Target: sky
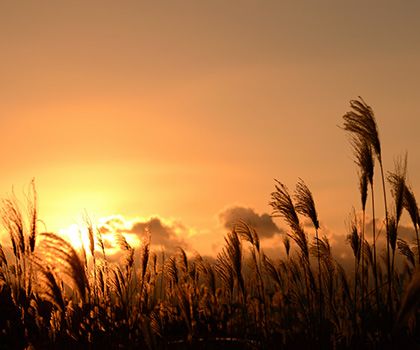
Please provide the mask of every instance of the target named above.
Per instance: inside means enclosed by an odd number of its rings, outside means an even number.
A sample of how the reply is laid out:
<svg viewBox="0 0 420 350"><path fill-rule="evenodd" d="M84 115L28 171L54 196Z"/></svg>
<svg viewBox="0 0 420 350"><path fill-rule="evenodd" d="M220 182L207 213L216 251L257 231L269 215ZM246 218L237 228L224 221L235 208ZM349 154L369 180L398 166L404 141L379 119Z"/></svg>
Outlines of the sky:
<svg viewBox="0 0 420 350"><path fill-rule="evenodd" d="M233 218L247 217L258 223L266 248L274 252L281 249L282 236L287 228L281 219L271 219L270 196L277 178L292 191L301 177L313 193L322 227L321 234L331 238L339 251L344 250L347 218L353 207L360 210L357 171L349 142L340 126L352 100L361 96L374 110L379 129L386 171L393 171L395 157L407 151L409 179L415 193L420 190L419 130L420 126L420 23L418 19L420 4L417 0L366 2L252 0L176 1L32 1L0 1L0 150L1 154L0 197L7 198L14 191L22 200L32 179L36 182L39 214L49 231L59 232L81 223L86 211L93 221L108 228L124 227L126 232L140 232L148 223L155 246L173 247L180 245L207 255L217 254Z"/></svg>

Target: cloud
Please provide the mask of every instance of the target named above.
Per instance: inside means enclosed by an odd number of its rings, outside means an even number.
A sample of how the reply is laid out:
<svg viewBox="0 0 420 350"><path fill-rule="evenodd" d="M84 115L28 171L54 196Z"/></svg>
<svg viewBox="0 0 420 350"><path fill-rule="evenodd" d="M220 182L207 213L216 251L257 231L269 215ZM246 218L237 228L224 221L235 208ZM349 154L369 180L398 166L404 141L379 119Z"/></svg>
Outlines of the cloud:
<svg viewBox="0 0 420 350"><path fill-rule="evenodd" d="M270 238L277 234L285 232L274 223L272 218L269 214L265 213L261 215L257 213L252 208L239 205L232 205L227 207L218 213L217 217L220 225L225 228L229 230L233 227L234 223L239 220L243 220L248 223L254 225L258 232L261 239Z"/></svg>
<svg viewBox="0 0 420 350"><path fill-rule="evenodd" d="M155 246L164 247L166 251L174 252L179 245L184 249L189 249L189 244L185 240L190 234L190 229L178 221L164 220L157 217L152 217L146 221L133 223L130 233L141 235L148 229L151 234L151 244Z"/></svg>
<svg viewBox="0 0 420 350"><path fill-rule="evenodd" d="M153 249L158 250L164 249L168 253L170 254L176 250L178 246L182 247L184 249L188 249L189 245L186 240L193 230L176 220L168 220L160 218L156 216L146 219L136 218L138 219L127 220L120 216L112 216L110 217L102 218L100 229L103 234L120 233L125 236L129 244L136 246L140 246L143 239L146 237L147 231L151 233L151 245Z"/></svg>
<svg viewBox="0 0 420 350"><path fill-rule="evenodd" d="M114 233L122 233L130 245L135 248L137 255L148 230L151 235L151 248L159 257L162 248L167 256L171 256L180 246L186 251L189 257L193 257L196 251L209 259L214 259L224 246L224 234L231 229L235 222L240 219L253 224L257 229L261 239L261 248L271 259L284 259L286 255L283 240L286 231L277 225L267 213L259 214L252 208L241 205L233 204L220 211L216 216L218 227L206 230L198 230L190 227L178 220L164 218L157 216L146 218L127 219L122 216L111 216L100 219L97 226L102 232L106 249L107 258L111 261L118 261L124 258L124 251L118 248L114 240ZM349 272L354 269L354 256L346 237L348 232L336 232L328 227L324 221L320 221L321 228L318 232L320 238L327 237L332 251L333 258ZM383 218L377 218L375 222L376 232L379 236L377 240L377 249L378 257L385 252L386 246L385 224ZM406 240L413 247L415 232L411 224L400 224L398 237ZM371 245L373 220L367 214L365 224L365 238ZM311 222L303 222L308 239L309 244L314 243L315 231ZM295 254L299 248L291 238L291 255ZM404 259L397 250L396 254L396 264L400 264ZM74 233L77 239L79 227L75 224ZM85 241L85 248L89 243Z"/></svg>
<svg viewBox="0 0 420 350"><path fill-rule="evenodd" d="M354 268L354 256L350 245L347 240L348 231L341 233L334 232L327 227L324 222L321 222L321 230L319 230L320 237L326 236L328 239L331 246L333 256L336 261L343 265L347 271L352 271ZM364 235L365 235L365 239L372 247L373 241L372 232L373 234L373 223L375 221L376 246L378 263L385 264L380 257L386 255L387 248L386 233L386 225L384 217L378 217L373 221L373 219L370 215L366 215ZM408 222L406 223L400 223L398 227L398 239L406 240L412 249L416 243L415 239L416 235L413 226ZM401 263L405 258L399 253L398 248L396 248L395 255L395 263L398 268L401 268ZM362 212L357 212L359 223L358 229L360 235L362 228Z"/></svg>
<svg viewBox="0 0 420 350"><path fill-rule="evenodd" d="M380 245L386 245L386 221L385 217L376 217L375 222L370 215L366 215L365 226L365 238L368 242L372 243L373 228L373 221L375 224L376 244ZM414 242L416 236L414 227L410 221L405 220L400 222L398 228L398 234L397 238L405 240L409 243ZM361 226L362 223L362 213L358 211L359 220ZM361 231L361 227L360 225L359 231Z"/></svg>

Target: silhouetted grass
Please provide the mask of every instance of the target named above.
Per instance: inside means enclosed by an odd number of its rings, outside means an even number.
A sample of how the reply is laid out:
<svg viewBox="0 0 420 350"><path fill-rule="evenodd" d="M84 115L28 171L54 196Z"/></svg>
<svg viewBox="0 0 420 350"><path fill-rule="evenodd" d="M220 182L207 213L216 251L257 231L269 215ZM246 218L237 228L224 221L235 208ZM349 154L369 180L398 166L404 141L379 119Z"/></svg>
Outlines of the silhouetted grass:
<svg viewBox="0 0 420 350"><path fill-rule="evenodd" d="M365 237L365 221L369 183L371 187L372 215L375 223L373 183L374 155L378 158L383 173L379 134L372 110L363 100L351 102L351 111L344 116L344 129L349 133L359 171L362 218L354 212L349 220L347 241L354 254L354 270L348 272L334 259L334 250L327 237L320 237L318 216L313 194L300 178L292 196L285 185L276 180L270 203L274 215L284 219L289 228L283 238L286 255L284 259L271 259L262 249L258 230L244 218L235 222L215 260L206 259L199 255L190 256L180 247L171 257L151 251L151 232L147 232L137 252L121 233L115 233L115 241L124 255L120 262L109 261L102 235L86 214L84 220L89 239L88 256L84 247L77 252L66 240L54 233L39 233L35 185L33 181L26 197L26 216L14 194L3 200L1 219L10 241L11 259L6 256L4 246L0 246L0 347L7 349L224 349L383 349L399 347L415 348L420 345L418 303L420 299L419 211L413 191L406 181L406 161L397 163L395 170L387 175L395 205L389 216L386 208L386 246L381 257L374 229L372 238ZM400 219L403 210L407 211L413 223L415 235L412 244L398 237ZM302 217L311 219L316 234L310 238L301 222ZM393 261L398 252L404 262L399 265ZM298 249L290 250L293 243Z"/></svg>

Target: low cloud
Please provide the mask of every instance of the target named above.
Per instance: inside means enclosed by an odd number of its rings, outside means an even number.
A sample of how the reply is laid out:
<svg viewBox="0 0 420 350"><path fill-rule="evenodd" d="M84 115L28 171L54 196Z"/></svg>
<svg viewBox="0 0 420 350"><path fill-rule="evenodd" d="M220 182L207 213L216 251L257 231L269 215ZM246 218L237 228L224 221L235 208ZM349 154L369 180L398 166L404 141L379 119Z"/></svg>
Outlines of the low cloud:
<svg viewBox="0 0 420 350"><path fill-rule="evenodd" d="M178 221L174 220L167 220L157 217L157 216L146 219L140 219L126 220L120 216L114 216L110 217L104 218L101 221L100 229L102 233L122 233L129 243L132 242L134 246L139 245L145 238L148 232L150 232L151 240L151 245L154 250L161 250L161 249L170 254L176 250L179 246L186 250L189 249L189 245L186 241L192 230Z"/></svg>
<svg viewBox="0 0 420 350"><path fill-rule="evenodd" d="M217 214L217 218L220 225L224 228L230 230L238 220L242 220L255 226L261 239L267 238L271 238L275 235L284 232L283 229L279 228L274 222L272 218L269 214L265 213L261 214L256 213L253 208L237 205L233 205L228 207L227 207Z"/></svg>
<svg viewBox="0 0 420 350"><path fill-rule="evenodd" d="M178 220L167 219L157 216L146 218L127 219L122 216L112 216L101 218L96 226L102 232L107 258L111 261L119 261L125 257L125 252L117 246L114 237L115 233L123 234L129 244L136 249L136 255L145 239L150 234L152 251L160 256L162 249L167 257L171 255L180 247L192 258L197 250L202 256L214 259L224 246L224 236L234 225L236 221L242 220L255 226L259 234L262 250L272 259L284 259L286 255L284 244L285 233L290 231L279 227L267 213L259 214L253 208L240 205L231 205L220 211L217 215L217 227L199 230L190 227ZM354 255L347 239L348 232L336 232L328 227L322 220L318 232L319 238L327 238L331 247L332 257L348 271L352 271L354 267ZM372 234L373 222L375 227L378 261L382 262L380 256L386 253L386 227L384 218L377 218L374 222L371 216L366 215L365 226L365 239L372 245ZM398 238L405 239L413 250L416 236L412 225L408 222L399 225ZM72 244L81 244L79 238L81 229L85 248L89 246L86 230L77 225L73 226L65 232L70 235ZM309 244L313 244L316 233L310 221L303 221ZM397 250L395 253L396 265L400 267L405 258ZM291 249L290 253L294 255L299 249L294 240L290 239ZM95 254L102 254L98 248ZM360 213L355 213L360 217Z"/></svg>

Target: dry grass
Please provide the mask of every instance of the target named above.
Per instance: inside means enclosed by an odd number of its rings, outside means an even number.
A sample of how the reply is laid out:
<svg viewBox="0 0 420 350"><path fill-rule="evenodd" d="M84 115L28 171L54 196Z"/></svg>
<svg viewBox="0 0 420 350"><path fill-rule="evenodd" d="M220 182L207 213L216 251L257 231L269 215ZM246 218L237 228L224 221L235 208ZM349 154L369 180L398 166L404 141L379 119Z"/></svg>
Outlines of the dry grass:
<svg viewBox="0 0 420 350"><path fill-rule="evenodd" d="M394 199L394 210L386 226L387 248L392 248L392 256L386 253L376 261L376 238L365 239L364 232L368 184L373 185L373 154L381 161L379 135L372 109L362 100L351 102L351 111L344 116L344 129L350 133L359 173L363 219L353 216L349 223L348 243L354 254L354 270L348 272L334 259L334 250L327 237L318 237L319 223L313 196L301 178L292 197L285 185L276 180L270 203L274 216L283 218L289 230L283 239L286 255L285 259L273 260L263 251L257 228L244 218L234 224L215 260L204 258L198 254L190 257L181 247L171 256L152 251L150 244L152 232L147 232L137 252L120 233L115 233L115 240L124 255L120 262L109 262L102 235L86 213L84 220L89 239L88 256L85 249L77 251L59 235L52 233L39 233L35 186L33 181L26 196L26 213L14 194L2 201L1 220L10 240L10 247L0 246L0 344L7 349L23 348L150 349L221 349L225 348L258 349L345 349L349 348L384 349L402 346L409 348L418 347L420 330L417 325L420 320L418 305L420 299L419 250L419 213L413 191L405 181L407 161L398 163L394 172L389 174L388 179ZM410 214L416 234L412 245L398 237L399 220L404 209ZM316 232L314 237L308 237L301 222L302 217L311 219ZM405 259L402 266L394 265L394 256L397 252ZM387 266L385 275L381 263ZM299 249L290 249L293 244Z"/></svg>

